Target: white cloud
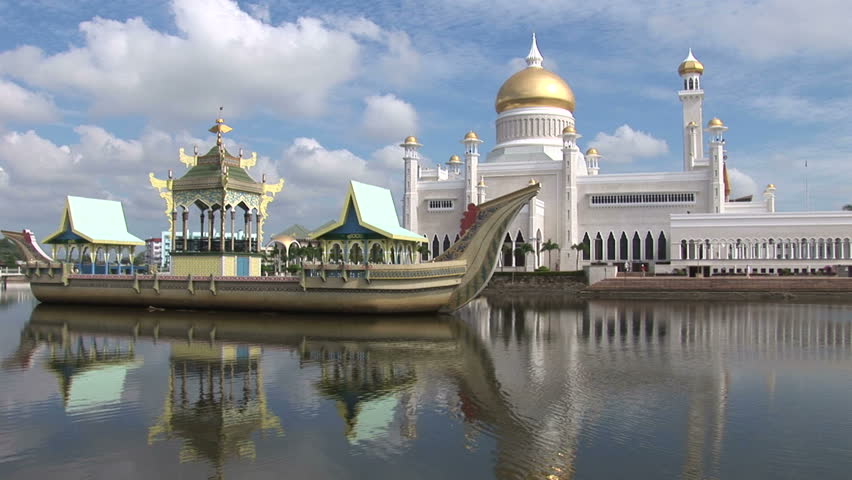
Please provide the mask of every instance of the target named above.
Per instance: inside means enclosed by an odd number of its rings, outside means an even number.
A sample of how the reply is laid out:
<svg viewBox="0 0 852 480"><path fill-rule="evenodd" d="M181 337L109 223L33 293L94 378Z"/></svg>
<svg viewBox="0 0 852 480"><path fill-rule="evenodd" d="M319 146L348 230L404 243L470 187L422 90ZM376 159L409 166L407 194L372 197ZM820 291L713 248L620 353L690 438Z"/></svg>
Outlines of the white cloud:
<svg viewBox="0 0 852 480"><path fill-rule="evenodd" d="M728 175L730 183L731 191L730 197L733 199L749 195L757 195L758 191L757 184L753 178L744 172L735 168L728 168ZM761 198L754 198L760 202Z"/></svg>
<svg viewBox="0 0 852 480"><path fill-rule="evenodd" d="M272 230L283 228L292 223L302 223L309 228L313 228L338 215L341 207L340 203L348 188L349 179L390 188L398 204L400 199L401 173L393 164L393 146L388 146L371 153L369 161L346 149L328 150L316 138L295 138L284 151L277 165L279 170L285 173L285 189L270 207ZM397 161L401 165L401 152L397 152Z"/></svg>
<svg viewBox="0 0 852 480"><path fill-rule="evenodd" d="M2 167L0 167L0 187L7 187L9 184L9 180L8 175Z"/></svg>
<svg viewBox="0 0 852 480"><path fill-rule="evenodd" d="M262 3L256 4L248 4L246 5L252 17L262 22L267 24L271 23L271 17L270 8L268 4Z"/></svg>
<svg viewBox="0 0 852 480"><path fill-rule="evenodd" d="M282 114L317 115L323 112L331 92L358 75L361 48L351 33L335 29L315 18L301 18L294 22L273 26L255 18L230 0L173 0L172 5L177 35L151 29L140 17L121 22L98 17L80 24L84 44L52 55L34 46L24 46L0 54L0 73L24 80L28 84L52 91L82 96L92 100L92 111L103 114L144 113L158 118L208 116L218 105L224 105L231 116L245 109L260 108Z"/></svg>
<svg viewBox="0 0 852 480"><path fill-rule="evenodd" d="M0 122L34 122L38 123L55 121L59 117L57 109L52 99L44 94L32 92L12 82L0 78Z"/></svg>
<svg viewBox="0 0 852 480"><path fill-rule="evenodd" d="M403 155L403 148L396 144L390 144L372 153L371 158L375 160L377 166L394 170L401 170L404 164L402 159Z"/></svg>
<svg viewBox="0 0 852 480"><path fill-rule="evenodd" d="M635 130L626 124L617 128L612 135L600 131L589 144L599 150L605 161L616 163L628 163L637 158L652 157L668 153L667 143L644 132Z"/></svg>
<svg viewBox="0 0 852 480"><path fill-rule="evenodd" d="M362 127L366 134L373 138L385 141L402 140L405 136L417 134L417 114L413 106L391 94L380 96L370 96L365 98L366 107L363 114Z"/></svg>
<svg viewBox="0 0 852 480"><path fill-rule="evenodd" d="M3 167L2 180L15 188L0 188L0 203L7 205L27 205L27 209L10 209L4 217L4 223L13 228L29 227L46 234L58 222L64 195L77 195L123 201L130 221L141 235L158 231L166 221L161 200L147 183L147 172L153 171L162 178L168 169L177 167L177 146L189 147L201 141L185 134L173 135L154 130L146 132L139 139L127 140L119 138L98 126L85 125L74 128L79 137L78 142L70 145L59 145L31 130L24 132L8 132L0 136L0 163Z"/></svg>

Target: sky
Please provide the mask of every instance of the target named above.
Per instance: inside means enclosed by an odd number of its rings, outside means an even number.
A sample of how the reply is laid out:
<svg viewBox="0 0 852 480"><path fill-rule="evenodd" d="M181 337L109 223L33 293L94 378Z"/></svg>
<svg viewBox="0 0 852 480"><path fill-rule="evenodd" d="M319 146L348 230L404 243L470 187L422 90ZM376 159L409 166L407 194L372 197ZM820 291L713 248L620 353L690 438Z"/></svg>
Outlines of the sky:
<svg viewBox="0 0 852 480"><path fill-rule="evenodd" d="M760 194L767 183L776 184L778 211L838 210L852 199L852 46L847 23L852 16L852 2L841 0L716 0L708 3L677 0L494 0L376 1L262 0L247 2L228 0L0 1L0 226L5 229L32 228L40 239L56 230L66 194L123 201L130 230L140 237L158 236L167 226L163 201L147 181L149 171L164 179L171 168L179 177L185 168L178 160L178 148L208 150L216 141L208 131L222 106L226 123L235 129L226 136L230 151L258 152L259 162L250 172L257 179L286 179L284 190L271 205L265 229L269 235L297 222L311 229L338 215L349 178L390 188L400 205L403 163L398 145L406 135L417 135L427 167L463 152L459 139L472 129L483 139L482 152L494 146L494 100L501 83L522 66L535 31L545 67L561 75L574 90L577 106L574 112L582 149L593 145L601 151L601 173L680 171L682 167L680 84L676 69L691 47L704 66L705 120L718 115L730 129L725 136L734 195Z"/></svg>

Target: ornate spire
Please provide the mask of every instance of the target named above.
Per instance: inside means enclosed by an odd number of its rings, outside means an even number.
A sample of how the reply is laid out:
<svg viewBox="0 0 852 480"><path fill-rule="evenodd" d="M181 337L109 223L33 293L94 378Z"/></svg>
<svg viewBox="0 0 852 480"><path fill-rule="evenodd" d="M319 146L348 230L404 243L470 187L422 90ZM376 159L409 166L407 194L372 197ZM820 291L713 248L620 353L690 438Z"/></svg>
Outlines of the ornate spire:
<svg viewBox="0 0 852 480"><path fill-rule="evenodd" d="M543 58L537 46L536 36L534 32L532 38L532 43L531 48L526 60L528 67L536 67L541 68L542 66Z"/></svg>
<svg viewBox="0 0 852 480"><path fill-rule="evenodd" d="M222 135L231 131L233 129L226 125L222 116L223 107L220 107L219 112L219 116L216 120L216 124L208 130L212 133L217 133L217 145L221 147L222 145Z"/></svg>

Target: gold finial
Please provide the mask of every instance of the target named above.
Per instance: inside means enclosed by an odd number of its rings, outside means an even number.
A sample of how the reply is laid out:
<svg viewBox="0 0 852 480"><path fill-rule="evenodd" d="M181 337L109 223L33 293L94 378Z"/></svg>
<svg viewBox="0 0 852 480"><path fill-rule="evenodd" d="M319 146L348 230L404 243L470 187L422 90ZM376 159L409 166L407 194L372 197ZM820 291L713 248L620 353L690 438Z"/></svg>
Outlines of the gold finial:
<svg viewBox="0 0 852 480"><path fill-rule="evenodd" d="M599 155L599 153L596 148L592 147L588 149L585 154L586 156Z"/></svg>
<svg viewBox="0 0 852 480"><path fill-rule="evenodd" d="M537 184L536 180L534 178L530 178L530 181L529 179L528 185L533 185Z"/></svg>
<svg viewBox="0 0 852 480"><path fill-rule="evenodd" d="M486 184L485 183L483 175L482 177L481 175L480 180L477 186L481 188L486 188Z"/></svg>
<svg viewBox="0 0 852 480"><path fill-rule="evenodd" d="M212 133L217 133L217 145L221 147L222 145L222 135L231 131L233 129L225 124L222 115L223 107L220 106L219 111L219 115L214 126L208 130Z"/></svg>

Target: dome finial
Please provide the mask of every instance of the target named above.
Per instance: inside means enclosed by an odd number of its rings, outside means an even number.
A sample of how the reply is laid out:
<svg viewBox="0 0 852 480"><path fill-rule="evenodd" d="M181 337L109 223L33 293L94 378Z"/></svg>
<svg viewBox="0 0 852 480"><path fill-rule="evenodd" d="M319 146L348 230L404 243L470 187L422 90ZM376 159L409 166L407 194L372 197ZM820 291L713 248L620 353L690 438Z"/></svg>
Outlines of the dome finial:
<svg viewBox="0 0 852 480"><path fill-rule="evenodd" d="M532 39L532 43L531 48L526 60L528 67L535 67L542 68L543 58L537 46L536 36L533 32Z"/></svg>

